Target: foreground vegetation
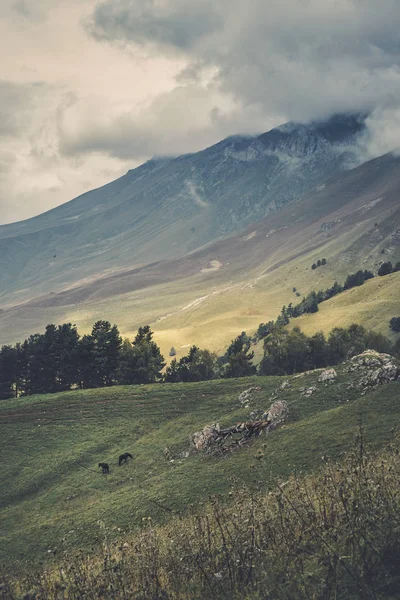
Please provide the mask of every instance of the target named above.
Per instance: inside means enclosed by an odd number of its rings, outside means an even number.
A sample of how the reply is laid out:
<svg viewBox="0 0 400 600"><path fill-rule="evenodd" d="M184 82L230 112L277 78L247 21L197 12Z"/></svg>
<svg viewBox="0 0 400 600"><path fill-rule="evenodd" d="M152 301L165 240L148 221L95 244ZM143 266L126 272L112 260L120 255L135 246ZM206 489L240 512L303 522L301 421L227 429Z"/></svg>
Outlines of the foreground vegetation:
<svg viewBox="0 0 400 600"><path fill-rule="evenodd" d="M235 483L230 492L231 503L215 495L203 508L181 517L174 517L166 527L156 527L150 518L145 519L142 533L110 542L108 527L102 524L102 546L100 550L62 557L56 568L17 579L5 578L2 587L3 597L12 600L20 597L40 599L60 599L102 598L172 600L235 598L287 600L294 598L317 599L393 599L399 597L400 583L398 564L400 557L400 460L398 439L375 455L366 451L363 430L361 426L356 446L339 465L323 457L324 465L316 475L305 477L291 476L285 481L279 480L268 495L251 492L248 487Z"/></svg>
<svg viewBox="0 0 400 600"><path fill-rule="evenodd" d="M2 484L0 488L0 563L17 570L58 557L64 552L80 548L86 551L102 542L102 522L106 525L110 538L118 538L122 532L134 531L143 526L143 518L152 517L152 522L162 524L176 514L183 515L190 505L198 506L211 494L227 494L234 478L250 489L272 489L277 478L287 478L294 472L311 472L320 465L322 455L337 458L350 447L361 417L365 425L365 439L376 448L393 438L393 426L400 418L399 385L395 382L380 386L364 395L355 387L360 376L340 366L335 381L328 385L318 382L318 372L290 378L290 387L281 388L284 379L276 377L255 377L194 383L112 387L14 399L0 402L0 419L2 434ZM225 457L185 453L190 449L189 437L211 422L227 426L261 416L277 398L285 399L290 415L282 427L259 437L242 449ZM247 407L237 400L240 393L252 386L260 386ZM127 465L118 468L118 456L128 450L134 457ZM110 464L110 476L103 476L97 465L101 460ZM303 391L313 387L313 395L307 396ZM164 453L167 446L171 455L167 460ZM260 461L259 451L265 456Z"/></svg>

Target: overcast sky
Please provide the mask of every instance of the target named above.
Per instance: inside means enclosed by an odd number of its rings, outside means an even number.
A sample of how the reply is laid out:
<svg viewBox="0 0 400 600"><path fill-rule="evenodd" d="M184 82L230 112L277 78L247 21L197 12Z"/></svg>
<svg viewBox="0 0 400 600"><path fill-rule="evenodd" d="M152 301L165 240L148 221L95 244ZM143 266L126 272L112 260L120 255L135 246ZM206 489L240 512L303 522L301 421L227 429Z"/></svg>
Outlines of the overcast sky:
<svg viewBox="0 0 400 600"><path fill-rule="evenodd" d="M261 133L284 121L322 118L341 111L370 111L368 154L374 157L400 145L400 0L190 0L0 0L0 224L33 216L113 179L156 154L177 154L198 150L234 133Z"/></svg>

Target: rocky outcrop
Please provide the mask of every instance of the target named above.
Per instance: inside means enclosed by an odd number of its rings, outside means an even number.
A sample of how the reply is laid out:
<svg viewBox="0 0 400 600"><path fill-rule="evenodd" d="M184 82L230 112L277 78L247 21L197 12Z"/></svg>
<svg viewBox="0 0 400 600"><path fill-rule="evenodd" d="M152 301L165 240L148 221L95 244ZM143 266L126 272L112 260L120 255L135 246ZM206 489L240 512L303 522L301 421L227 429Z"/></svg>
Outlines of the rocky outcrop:
<svg viewBox="0 0 400 600"><path fill-rule="evenodd" d="M201 431L195 432L191 438L191 444L194 449L198 451L203 451L217 442L220 438L220 426L218 423L205 426Z"/></svg>
<svg viewBox="0 0 400 600"><path fill-rule="evenodd" d="M311 386L303 390L303 394L302 392L303 397L309 397L313 395L317 390L317 387L315 386Z"/></svg>
<svg viewBox="0 0 400 600"><path fill-rule="evenodd" d="M267 412L263 414L262 418L270 421L270 429L274 428L278 426L284 422L287 418L288 414L288 407L287 403L283 400L278 400L273 403Z"/></svg>
<svg viewBox="0 0 400 600"><path fill-rule="evenodd" d="M244 405L248 404L251 399L253 395L260 392L262 388L259 386L254 386L245 390L240 394L238 398L241 404Z"/></svg>
<svg viewBox="0 0 400 600"><path fill-rule="evenodd" d="M317 382L322 382L326 383L327 382L331 382L335 380L337 376L337 372L332 368L323 371L318 378Z"/></svg>
<svg viewBox="0 0 400 600"><path fill-rule="evenodd" d="M371 350L367 350L362 353L351 358L346 367L347 372L359 372L361 377L356 384L356 388L365 389L395 381L400 379L400 363L397 359L390 355Z"/></svg>
<svg viewBox="0 0 400 600"><path fill-rule="evenodd" d="M211 452L217 449L223 453L231 451L246 444L252 437L256 437L263 432L267 432L279 426L287 419L288 413L288 407L286 402L282 400L278 400L271 405L268 411L263 414L261 419L241 422L227 428L221 428L218 423L205 426L202 430L194 433L190 438L191 449L198 452Z"/></svg>

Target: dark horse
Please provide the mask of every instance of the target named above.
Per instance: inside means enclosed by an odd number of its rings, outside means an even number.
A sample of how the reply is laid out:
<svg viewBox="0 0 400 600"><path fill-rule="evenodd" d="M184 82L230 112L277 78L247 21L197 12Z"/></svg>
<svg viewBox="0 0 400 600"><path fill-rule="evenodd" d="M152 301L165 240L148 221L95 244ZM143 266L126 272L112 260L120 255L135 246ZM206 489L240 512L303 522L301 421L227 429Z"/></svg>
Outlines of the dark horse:
<svg viewBox="0 0 400 600"><path fill-rule="evenodd" d="M109 474L109 465L106 463L99 463L98 466L102 468L102 473L105 474Z"/></svg>
<svg viewBox="0 0 400 600"><path fill-rule="evenodd" d="M128 458L133 458L133 456L129 453L127 452L119 456L119 466L123 465L122 464L127 462Z"/></svg>

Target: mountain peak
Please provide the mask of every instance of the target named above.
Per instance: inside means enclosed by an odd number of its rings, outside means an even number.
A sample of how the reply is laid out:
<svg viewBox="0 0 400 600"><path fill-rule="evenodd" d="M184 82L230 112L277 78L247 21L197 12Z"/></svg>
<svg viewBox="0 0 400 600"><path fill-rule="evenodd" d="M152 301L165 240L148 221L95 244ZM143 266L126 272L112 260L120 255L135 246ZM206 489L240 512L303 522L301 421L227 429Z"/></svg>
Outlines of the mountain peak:
<svg viewBox="0 0 400 600"><path fill-rule="evenodd" d="M353 147L364 123L358 116L340 115L327 120L308 124L289 123L258 136L239 135L230 137L202 151L177 157L155 157L117 180L33 219L0 227L0 253L4 258L0 266L0 286L7 301L18 301L29 288L29 295L64 289L85 278L97 277L124 268L129 268L154 261L182 256L219 238L244 229L251 223L296 200L303 194L316 187L329 177L354 165Z"/></svg>

